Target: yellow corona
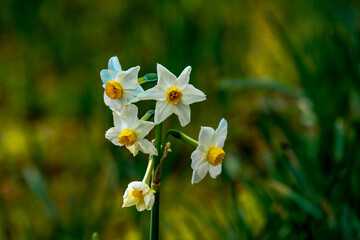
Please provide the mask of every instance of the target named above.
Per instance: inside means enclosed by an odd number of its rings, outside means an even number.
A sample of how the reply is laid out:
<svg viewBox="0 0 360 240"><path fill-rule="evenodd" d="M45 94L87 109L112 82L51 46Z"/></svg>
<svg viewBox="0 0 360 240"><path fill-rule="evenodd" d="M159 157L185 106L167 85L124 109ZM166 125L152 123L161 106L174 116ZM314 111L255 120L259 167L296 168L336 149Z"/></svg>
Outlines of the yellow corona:
<svg viewBox="0 0 360 240"><path fill-rule="evenodd" d="M217 147L211 147L208 152L207 156L207 160L211 165L216 166L222 163L225 156L225 152L221 148Z"/></svg>
<svg viewBox="0 0 360 240"><path fill-rule="evenodd" d="M132 193L131 193L134 198L135 202L138 203L144 200L143 192L141 191L136 190L132 190Z"/></svg>
<svg viewBox="0 0 360 240"><path fill-rule="evenodd" d="M119 143L124 145L128 147L133 145L135 143L136 139L136 135L133 130L125 129L120 133L118 137L118 141Z"/></svg>
<svg viewBox="0 0 360 240"><path fill-rule="evenodd" d="M109 81L108 81L105 86L105 92L108 97L112 99L117 99L121 97L123 93L123 90L120 84L117 82L113 80Z"/></svg>
<svg viewBox="0 0 360 240"><path fill-rule="evenodd" d="M181 90L177 88L173 87L172 87L167 90L167 92L166 97L168 102L172 104L177 104L182 98L183 94Z"/></svg>

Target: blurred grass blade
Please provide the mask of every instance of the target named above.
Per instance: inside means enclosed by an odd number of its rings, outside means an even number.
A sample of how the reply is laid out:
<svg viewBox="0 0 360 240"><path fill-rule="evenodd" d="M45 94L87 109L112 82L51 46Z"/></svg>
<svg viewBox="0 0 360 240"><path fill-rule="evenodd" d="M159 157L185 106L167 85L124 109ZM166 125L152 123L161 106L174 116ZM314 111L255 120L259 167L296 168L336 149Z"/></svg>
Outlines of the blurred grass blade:
<svg viewBox="0 0 360 240"><path fill-rule="evenodd" d="M98 233L96 232L95 231L92 235L92 240L99 240Z"/></svg>
<svg viewBox="0 0 360 240"><path fill-rule="evenodd" d="M30 189L40 200L42 202L46 212L49 217L53 219L55 218L57 212L55 206L49 196L47 192L45 181L39 171L35 168L28 168L23 171L24 178Z"/></svg>
<svg viewBox="0 0 360 240"><path fill-rule="evenodd" d="M335 132L335 142L334 155L336 162L340 163L344 156L344 122L342 118L337 118L334 124Z"/></svg>
<svg viewBox="0 0 360 240"><path fill-rule="evenodd" d="M312 204L307 200L305 198L298 194L287 186L279 182L275 181L273 181L271 187L272 187L279 192L295 202L296 203L305 211L310 214L316 219L320 219L322 215L321 211L318 209Z"/></svg>
<svg viewBox="0 0 360 240"><path fill-rule="evenodd" d="M266 90L278 92L294 97L299 97L303 95L303 91L300 90L283 84L278 83L273 80L270 82L268 81L264 82L264 78L251 78L247 79L233 79L225 80L220 82L220 88L224 90L231 91L241 90L246 89L251 89ZM266 80L268 80L267 77Z"/></svg>

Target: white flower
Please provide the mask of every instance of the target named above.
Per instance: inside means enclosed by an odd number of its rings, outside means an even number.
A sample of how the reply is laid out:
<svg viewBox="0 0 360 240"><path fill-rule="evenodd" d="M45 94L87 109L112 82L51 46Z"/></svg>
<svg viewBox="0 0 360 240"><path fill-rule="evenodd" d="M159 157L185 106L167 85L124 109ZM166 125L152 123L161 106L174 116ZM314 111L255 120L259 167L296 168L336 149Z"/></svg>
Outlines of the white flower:
<svg viewBox="0 0 360 240"><path fill-rule="evenodd" d="M130 104L126 104L121 113L117 111L113 111L114 125L115 127L110 128L104 136L114 144L120 146L125 146L135 157L139 150L147 154L157 155L157 150L150 141L144 138L150 131L155 125L153 122L139 120L137 116L138 112L138 108L134 105Z"/></svg>
<svg viewBox="0 0 360 240"><path fill-rule="evenodd" d="M224 119L222 119L219 124L217 129L214 132L214 129L210 127L201 127L199 135L198 147L194 151L191 156L192 161L191 166L193 170L193 174L191 182L192 184L200 182L204 178L208 171L212 178L216 178L220 174L222 170L222 163L226 153L222 150L227 134L227 121Z"/></svg>
<svg viewBox="0 0 360 240"><path fill-rule="evenodd" d="M135 205L138 211L149 210L152 208L155 201L155 197L154 195L155 191L149 187L146 183L138 181L132 181L128 186L124 194L123 199L123 206L121 207L129 207Z"/></svg>
<svg viewBox="0 0 360 240"><path fill-rule="evenodd" d="M126 71L122 71L122 69L118 59L116 56L109 58L108 69L103 69L100 73L101 78L103 82L104 92L104 101L106 105L110 107L111 110L116 111L114 110L121 111L124 106L129 102L136 99L137 95L144 91L138 82L138 74L140 67L138 66L130 68Z"/></svg>
<svg viewBox="0 0 360 240"><path fill-rule="evenodd" d="M180 122L183 127L190 122L190 104L202 101L206 99L205 94L201 91L195 88L193 85L189 84L189 77L191 70L190 66L186 67L178 78L169 71L168 69L157 63L158 84L154 87L138 95L138 100L156 100L155 119L155 124L158 124L162 122L173 113L177 114Z"/></svg>

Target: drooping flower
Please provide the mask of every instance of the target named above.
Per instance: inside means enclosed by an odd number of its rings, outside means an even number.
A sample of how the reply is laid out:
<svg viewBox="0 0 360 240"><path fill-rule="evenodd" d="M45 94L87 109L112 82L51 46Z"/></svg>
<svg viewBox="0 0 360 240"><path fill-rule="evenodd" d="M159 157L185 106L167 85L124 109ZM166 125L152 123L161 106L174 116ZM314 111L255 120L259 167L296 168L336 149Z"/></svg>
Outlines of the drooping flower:
<svg viewBox="0 0 360 240"><path fill-rule="evenodd" d="M158 124L162 122L174 112L178 116L181 126L186 126L190 121L190 116L191 114L189 105L193 103L202 101L206 99L206 95L201 91L195 88L193 85L189 84L189 77L191 70L190 66L186 67L178 78L168 70L160 64L157 64L158 84L154 87L138 95L138 100L156 100L155 119L155 124Z"/></svg>
<svg viewBox="0 0 360 240"><path fill-rule="evenodd" d="M129 207L135 205L138 211L151 210L155 201L155 197L154 195L155 191L149 187L146 183L138 181L132 181L128 186L124 194L123 199L123 206L121 207Z"/></svg>
<svg viewBox="0 0 360 240"><path fill-rule="evenodd" d="M198 147L194 151L191 156L192 161L191 166L193 170L193 173L191 182L192 184L200 182L204 178L208 172L212 178L216 178L220 174L222 170L222 163L225 156L225 153L223 149L224 143L227 136L227 121L224 119L222 119L219 124L217 129L214 132L214 129L210 127L201 127L199 135Z"/></svg>
<svg viewBox="0 0 360 240"><path fill-rule="evenodd" d="M100 73L101 78L103 82L104 92L104 101L106 105L110 107L111 110L116 111L114 110L121 111L124 106L129 102L136 99L137 95L144 91L138 82L138 73L140 69L140 66L133 67L125 71L123 71L119 62L118 58L115 56L109 59L108 65L108 69L103 69Z"/></svg>
<svg viewBox="0 0 360 240"><path fill-rule="evenodd" d="M114 144L120 146L124 146L135 156L137 155L139 150L147 154L157 155L157 150L150 141L144 138L150 131L155 125L153 122L139 120L137 116L138 112L138 108L132 104L126 104L121 112L115 111L113 113L114 123L114 127L110 128L104 136Z"/></svg>

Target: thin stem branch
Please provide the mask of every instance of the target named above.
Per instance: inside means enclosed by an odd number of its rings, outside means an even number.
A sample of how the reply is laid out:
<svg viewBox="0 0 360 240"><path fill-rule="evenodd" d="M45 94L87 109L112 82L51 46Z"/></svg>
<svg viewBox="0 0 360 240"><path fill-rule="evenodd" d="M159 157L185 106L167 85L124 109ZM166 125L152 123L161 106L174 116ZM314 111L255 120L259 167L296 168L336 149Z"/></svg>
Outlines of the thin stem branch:
<svg viewBox="0 0 360 240"><path fill-rule="evenodd" d="M146 121L150 119L154 116L155 112L154 110L148 110L145 114L140 120Z"/></svg>
<svg viewBox="0 0 360 240"><path fill-rule="evenodd" d="M168 136L171 135L176 138L177 138L190 145L196 148L198 146L198 142L189 136L185 134L178 130L173 129L169 129L166 133L163 142L163 146L165 146L168 140ZM161 154L163 153L162 151Z"/></svg>
<svg viewBox="0 0 360 240"><path fill-rule="evenodd" d="M149 159L147 168L146 172L142 181L143 182L150 186L150 180L153 168L154 168L154 157L153 155L149 155Z"/></svg>
<svg viewBox="0 0 360 240"><path fill-rule="evenodd" d="M144 76L139 78L138 79L138 83L141 85L148 82L153 82L158 80L157 74L155 73L149 73Z"/></svg>

